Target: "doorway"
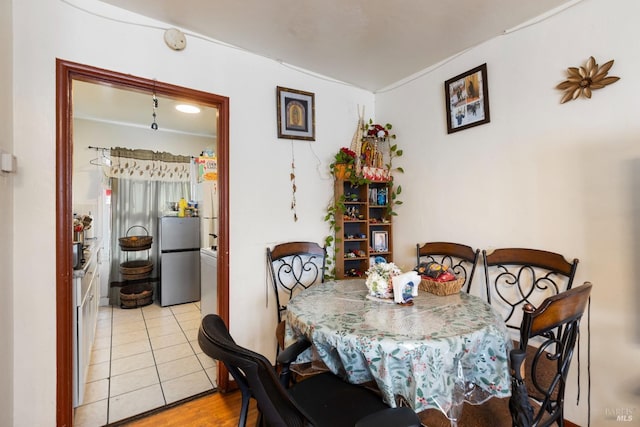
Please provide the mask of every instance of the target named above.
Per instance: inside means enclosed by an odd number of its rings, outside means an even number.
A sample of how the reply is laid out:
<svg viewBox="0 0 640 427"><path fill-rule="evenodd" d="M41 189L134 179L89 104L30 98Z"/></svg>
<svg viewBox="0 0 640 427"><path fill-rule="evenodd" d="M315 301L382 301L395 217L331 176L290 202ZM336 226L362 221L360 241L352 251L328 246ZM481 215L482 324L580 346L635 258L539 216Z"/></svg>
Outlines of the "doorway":
<svg viewBox="0 0 640 427"><path fill-rule="evenodd" d="M73 116L72 93L73 81L89 82L147 94L156 94L216 108L218 112L217 134L218 148L218 199L219 205L218 236L218 313L227 323L229 318L228 295L229 264L228 259L229 237L228 175L229 155L229 100L225 97L169 84L57 59L56 67L57 75L56 100L57 127L56 146L57 193L56 210L56 233L57 237L56 256L57 370L57 426L71 426L73 418L72 389L73 368L72 335L73 328L72 271L72 210ZM225 390L229 387L228 375L223 366L218 364L218 389Z"/></svg>

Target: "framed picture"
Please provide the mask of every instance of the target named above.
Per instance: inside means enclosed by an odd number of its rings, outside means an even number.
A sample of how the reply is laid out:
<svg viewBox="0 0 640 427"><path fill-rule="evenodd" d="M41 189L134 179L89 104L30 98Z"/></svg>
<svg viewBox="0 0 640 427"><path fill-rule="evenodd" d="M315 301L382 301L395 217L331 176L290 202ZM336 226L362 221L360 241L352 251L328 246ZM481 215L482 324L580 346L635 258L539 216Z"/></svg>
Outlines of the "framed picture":
<svg viewBox="0 0 640 427"><path fill-rule="evenodd" d="M490 118L487 77L487 69L486 63L448 80L444 83L447 117L447 129L449 134L458 131L490 122Z"/></svg>
<svg viewBox="0 0 640 427"><path fill-rule="evenodd" d="M312 93L277 86L277 114L278 138L283 138L315 141L315 117L314 94Z"/></svg>
<svg viewBox="0 0 640 427"><path fill-rule="evenodd" d="M388 231L372 231L372 246L374 252L388 252L389 248L388 247Z"/></svg>

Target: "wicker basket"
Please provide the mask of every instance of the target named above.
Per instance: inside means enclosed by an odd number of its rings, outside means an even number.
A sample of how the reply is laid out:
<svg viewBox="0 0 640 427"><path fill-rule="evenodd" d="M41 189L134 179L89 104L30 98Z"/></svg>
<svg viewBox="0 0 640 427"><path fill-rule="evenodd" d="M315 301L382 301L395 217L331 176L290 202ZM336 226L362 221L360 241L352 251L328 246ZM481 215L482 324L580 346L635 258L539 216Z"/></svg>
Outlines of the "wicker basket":
<svg viewBox="0 0 640 427"><path fill-rule="evenodd" d="M134 261L130 261L124 262L120 264L120 270L123 280L133 280L138 279L145 278L149 276L153 269L153 265L150 261L144 260L138 260Z"/></svg>
<svg viewBox="0 0 640 427"><path fill-rule="evenodd" d="M151 304L153 301L153 289L151 285L147 284L137 284L135 285L129 285L122 288L120 292L120 302L121 308L135 308L145 306Z"/></svg>
<svg viewBox="0 0 640 427"><path fill-rule="evenodd" d="M126 237L120 237L119 242L121 250L126 251L137 251L141 250L150 249L152 243L153 237L148 235L149 234L146 228L140 225L136 225L129 228L126 233ZM146 235L139 235L129 236L129 232L136 227L142 228L146 233Z"/></svg>
<svg viewBox="0 0 640 427"><path fill-rule="evenodd" d="M442 296L452 295L460 292L460 290L466 279L461 278L446 282L438 282L424 276L422 276L421 283L418 289L426 291L435 295Z"/></svg>

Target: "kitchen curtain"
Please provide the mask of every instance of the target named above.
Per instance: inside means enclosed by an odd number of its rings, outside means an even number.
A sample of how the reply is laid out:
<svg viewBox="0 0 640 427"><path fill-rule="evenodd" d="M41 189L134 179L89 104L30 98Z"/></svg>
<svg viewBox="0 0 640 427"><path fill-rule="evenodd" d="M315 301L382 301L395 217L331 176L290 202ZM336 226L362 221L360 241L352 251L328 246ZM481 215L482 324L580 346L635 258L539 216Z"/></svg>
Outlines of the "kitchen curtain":
<svg viewBox="0 0 640 427"><path fill-rule="evenodd" d="M158 220L166 211L169 202L176 202L183 198L190 201L191 190L192 162L191 157L147 150L119 148L110 149L111 165L108 171L111 184L111 276L110 282L120 281L120 263L137 260L150 260L154 267L151 277L156 277L159 249ZM135 252L120 250L119 237L150 235L154 237L151 249Z"/></svg>

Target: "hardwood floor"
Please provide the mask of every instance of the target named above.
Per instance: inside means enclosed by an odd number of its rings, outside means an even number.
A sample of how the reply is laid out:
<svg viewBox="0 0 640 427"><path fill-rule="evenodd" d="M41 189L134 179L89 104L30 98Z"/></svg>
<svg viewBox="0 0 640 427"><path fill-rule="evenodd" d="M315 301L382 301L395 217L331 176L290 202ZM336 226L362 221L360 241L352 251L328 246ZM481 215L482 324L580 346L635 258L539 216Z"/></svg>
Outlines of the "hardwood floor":
<svg viewBox="0 0 640 427"><path fill-rule="evenodd" d="M236 427L238 423L241 401L241 392L237 390L232 392L224 394L216 392L193 400L145 417L138 420L114 424L114 426L143 427ZM251 399L246 426L255 426L258 416L255 400ZM461 427L495 426L494 422L485 423L479 420L475 420L470 423L466 422L460 425ZM575 424L565 420L565 426L570 427L580 427ZM432 421L422 417L423 422ZM437 423L432 425L441 425Z"/></svg>
<svg viewBox="0 0 640 427"><path fill-rule="evenodd" d="M182 427L186 426L195 427L237 427L241 403L241 392L237 390L232 392L224 394L217 392L179 405L141 419L119 425L135 427ZM246 426L256 426L257 412L255 400L251 400Z"/></svg>

